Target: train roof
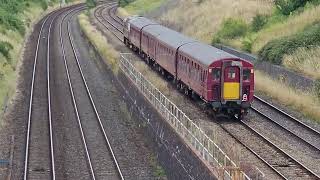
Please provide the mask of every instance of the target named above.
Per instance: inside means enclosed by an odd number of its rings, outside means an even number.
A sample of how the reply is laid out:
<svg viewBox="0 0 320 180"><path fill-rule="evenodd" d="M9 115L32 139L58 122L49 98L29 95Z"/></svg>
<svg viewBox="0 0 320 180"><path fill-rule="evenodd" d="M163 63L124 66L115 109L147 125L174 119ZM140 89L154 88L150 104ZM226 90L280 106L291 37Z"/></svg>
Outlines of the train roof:
<svg viewBox="0 0 320 180"><path fill-rule="evenodd" d="M182 34L168 28L161 25L149 25L151 26L146 26L142 31L150 34L158 38L158 40L167 45L175 49L176 49L180 46L186 43L193 42L195 42L196 41L192 39L183 35Z"/></svg>
<svg viewBox="0 0 320 180"><path fill-rule="evenodd" d="M209 45L199 42L195 42L193 43L189 43L182 46L179 50L180 51L190 56L195 58L195 60L196 60L204 65L210 66L213 62L223 59L239 59L239 57L232 55L226 52Z"/></svg>
<svg viewBox="0 0 320 180"><path fill-rule="evenodd" d="M148 25L155 24L153 25L157 24L159 24L155 22L148 19L144 17L136 16L132 16L134 17L130 17L129 22L140 29Z"/></svg>

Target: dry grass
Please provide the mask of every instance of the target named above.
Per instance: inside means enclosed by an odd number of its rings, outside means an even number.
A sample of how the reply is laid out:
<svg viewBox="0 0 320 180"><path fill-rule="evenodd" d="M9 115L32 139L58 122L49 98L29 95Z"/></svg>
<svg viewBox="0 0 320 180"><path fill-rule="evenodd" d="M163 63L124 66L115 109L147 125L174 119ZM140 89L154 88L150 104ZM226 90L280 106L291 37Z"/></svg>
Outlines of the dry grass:
<svg viewBox="0 0 320 180"><path fill-rule="evenodd" d="M161 77L151 70L150 70L148 65L144 64L146 63L142 61L134 61L133 65L134 65L139 72L145 77L166 96L170 96L170 92L168 88L168 82L164 81Z"/></svg>
<svg viewBox="0 0 320 180"><path fill-rule="evenodd" d="M259 71L255 71L255 84L256 90L265 94L285 105L289 106L305 115L306 116L311 118L320 123L320 103L317 97L313 93L309 92L302 92L298 90L291 88L287 85L277 80L273 79L267 75Z"/></svg>
<svg viewBox="0 0 320 180"><path fill-rule="evenodd" d="M109 44L107 39L103 36L101 32L99 31L91 24L88 16L84 14L82 14L78 16L79 23L82 30L95 48L103 58L104 60L109 66L115 74L117 74L119 69L118 61L119 57L119 53Z"/></svg>
<svg viewBox="0 0 320 180"><path fill-rule="evenodd" d="M177 24L182 27L184 27L183 32L188 35L196 38L202 41L209 43L211 42L213 36L218 30L223 20L230 17L236 17L244 19L246 22L250 22L254 16L258 13L263 14L267 14L271 13L272 7L272 2L265 0L205 0L200 4L195 1L191 0L180 0L178 7L171 10L166 14L161 17L161 21L169 22Z"/></svg>
<svg viewBox="0 0 320 180"><path fill-rule="evenodd" d="M320 21L320 6L317 6L306 10L300 14L289 17L287 21L283 22L280 22L260 31L257 35L252 48L253 52L257 52L266 44L270 41L282 37L292 35L303 30L305 27L313 24L318 21Z"/></svg>
<svg viewBox="0 0 320 180"><path fill-rule="evenodd" d="M294 53L287 55L284 56L283 62L284 66L307 75L315 79L320 79L320 47L318 46L319 47L307 48L301 48L297 49Z"/></svg>
<svg viewBox="0 0 320 180"><path fill-rule="evenodd" d="M131 15L123 8L121 7L120 6L117 10L117 15L123 18L125 18Z"/></svg>

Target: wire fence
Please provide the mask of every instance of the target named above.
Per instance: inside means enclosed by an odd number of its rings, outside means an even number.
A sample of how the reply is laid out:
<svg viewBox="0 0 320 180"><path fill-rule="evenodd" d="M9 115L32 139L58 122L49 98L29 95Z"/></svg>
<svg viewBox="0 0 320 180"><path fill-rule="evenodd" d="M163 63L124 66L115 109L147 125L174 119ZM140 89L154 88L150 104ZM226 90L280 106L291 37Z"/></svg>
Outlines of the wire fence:
<svg viewBox="0 0 320 180"><path fill-rule="evenodd" d="M242 171L239 168L213 140L208 137L202 129L192 121L191 121L187 115L183 112L163 94L151 83L134 67L130 61L126 56L130 54L121 54L119 67L124 73L124 74L129 77L148 100L157 110L171 126L187 143L193 149L197 151L199 156L211 166L218 172L219 179L234 179L249 180L250 178Z"/></svg>

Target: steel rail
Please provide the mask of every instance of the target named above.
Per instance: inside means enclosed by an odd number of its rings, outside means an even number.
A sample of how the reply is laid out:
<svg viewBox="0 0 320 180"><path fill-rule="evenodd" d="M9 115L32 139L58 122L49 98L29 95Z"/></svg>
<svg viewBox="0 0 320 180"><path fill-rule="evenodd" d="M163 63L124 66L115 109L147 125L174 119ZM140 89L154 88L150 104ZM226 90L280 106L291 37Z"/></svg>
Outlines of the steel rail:
<svg viewBox="0 0 320 180"><path fill-rule="evenodd" d="M80 118L80 117L77 104L76 102L72 84L71 80L68 66L66 56L64 42L62 34L62 26L67 16L76 11L78 11L76 12L86 9L83 7L78 8L80 9L75 9L64 15L59 26L60 45L61 46L64 63L65 68L67 76L69 88L71 94L72 100L73 105L77 119L77 120L81 135L81 137L85 150L86 155L90 170L91 176L92 179L95 180L95 175L92 164L91 159L88 148L82 125Z"/></svg>
<svg viewBox="0 0 320 180"><path fill-rule="evenodd" d="M98 16L100 16L103 20L102 15L97 15L98 10L100 10L104 7L99 7L101 8L97 8L94 13L94 15L100 24L102 24L105 28L109 30L109 32L111 32L119 41L123 42L123 38L119 37L115 32L110 29L110 27L108 27L105 23L101 22L103 21L99 19Z"/></svg>
<svg viewBox="0 0 320 180"><path fill-rule="evenodd" d="M94 12L96 18L97 18L100 23L101 23L101 19L100 21L97 17L99 16L105 21L109 24L115 29L122 34L123 34L123 33L122 29L121 29L115 25L109 20L105 17L103 16L102 11L105 9L112 7L113 6L106 6L108 7L102 6L100 7L99 7L95 10L95 14ZM108 15L114 20L110 15L109 13L110 9L108 9ZM97 15L97 12L100 11L100 15ZM111 30L108 28L107 28L107 29ZM122 24L121 26L123 26Z"/></svg>
<svg viewBox="0 0 320 180"><path fill-rule="evenodd" d="M31 87L30 92L29 109L28 114L27 129L26 142L25 151L24 172L24 180L27 180L28 175L29 155L30 136L31 130L32 107L34 90L35 78L36 73L37 63L39 48L40 41L42 32L43 32L44 27L48 20L54 13L59 13L57 12L53 12L47 15L47 16L42 23L37 40L36 50L34 60L32 76ZM49 124L50 138L49 136L50 142L50 153L52 173L52 179L55 180L55 166L54 162L53 145L52 133L51 118L51 109L50 100L50 96L48 93L48 100ZM49 33L47 37L49 42L51 26L53 22L57 16L57 14L56 14L51 21L49 25ZM49 53L49 44L48 42L47 53L48 55ZM47 55L47 64L48 62L48 58L49 56ZM48 82L49 78L47 78ZM47 85L49 85L49 82L48 83ZM47 91L50 92L50 90ZM50 88L49 86L47 87Z"/></svg>
<svg viewBox="0 0 320 180"><path fill-rule="evenodd" d="M292 135L308 145L309 146L310 146L315 149L315 150L320 152L320 148L317 147L308 141L298 135L291 130L282 125L274 120L275 119L270 118L270 117L259 110L253 107L251 107L251 111L252 110L255 112L259 115L271 122L275 124L282 129L288 132Z"/></svg>
<svg viewBox="0 0 320 180"><path fill-rule="evenodd" d="M109 24L119 32L122 34L123 34L123 30L118 27L109 20L104 16L103 17L103 12L106 8L107 10L107 14L116 22L122 27L124 26L121 24L112 17L110 13L112 7L116 6L115 5L111 6L113 5L109 6L100 8L102 9L101 12L101 16L103 20L107 21L108 25Z"/></svg>
<svg viewBox="0 0 320 180"><path fill-rule="evenodd" d="M262 103L270 107L274 110L278 112L282 115L288 118L294 122L302 126L307 129L308 129L319 136L320 136L320 131L317 130L308 125L301 121L289 114L277 107L266 101L259 97L255 95L254 96L255 100L257 100Z"/></svg>
<svg viewBox="0 0 320 180"><path fill-rule="evenodd" d="M283 150L275 144L273 143L264 136L248 125L245 121L241 120L240 122L247 128L252 132L261 138L271 146L278 150L278 151L286 156L292 160L297 164L299 165L307 171L312 175L319 179L320 179L320 176L318 175L303 164L301 163L296 159Z"/></svg>
<svg viewBox="0 0 320 180"><path fill-rule="evenodd" d="M290 179L287 178L279 171L272 165L266 160L257 153L251 148L243 142L240 140L232 133L225 127L221 124L219 124L222 129L226 132L239 143L252 153L260 160L264 163L270 168L278 175L283 179L288 180Z"/></svg>
<svg viewBox="0 0 320 180"><path fill-rule="evenodd" d="M115 12L118 6L118 4L112 6L111 7L108 11L108 15L116 22L120 25L123 26L123 19L116 15Z"/></svg>
<svg viewBox="0 0 320 180"><path fill-rule="evenodd" d="M87 84L87 82L83 73L81 66L79 62L79 58L77 53L75 49L73 37L71 34L70 25L70 18L67 25L68 33L68 35L76 62L81 75L81 77L86 88L86 91L89 97L91 104L93 108L99 124L100 125L100 129L102 132L110 153L111 153L114 164L116 165L117 171L121 179L124 180L124 178L122 172L115 154L108 137L106 133L105 129L103 125L99 114L93 99L89 88Z"/></svg>

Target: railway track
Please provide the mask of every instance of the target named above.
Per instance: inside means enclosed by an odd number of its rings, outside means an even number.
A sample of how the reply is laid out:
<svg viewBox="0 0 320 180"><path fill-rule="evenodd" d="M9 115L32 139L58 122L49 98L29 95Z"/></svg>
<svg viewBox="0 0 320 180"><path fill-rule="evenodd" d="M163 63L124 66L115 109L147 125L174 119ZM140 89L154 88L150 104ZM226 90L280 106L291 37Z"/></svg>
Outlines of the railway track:
<svg viewBox="0 0 320 180"><path fill-rule="evenodd" d="M275 144L262 134L253 128L244 121L237 123L230 123L227 122L219 124L223 129L241 144L254 154L259 159L269 167L278 175L283 179L320 179L319 175L295 158ZM271 105L255 95L256 100L264 104L266 108L273 109L273 112L276 112L282 116L282 118L278 118L282 122L277 122L254 107L252 110L276 124L282 128L282 130L288 133L292 136L303 141L303 143L315 151L319 151L319 132L311 127L281 110ZM111 14L115 12L116 5L109 7L99 7L95 12L95 16L101 24L103 24L110 32L116 31L120 32L116 24L122 24L123 22L118 16L118 18ZM108 19L102 14L103 8L108 10L108 15L112 19ZM247 134L247 137L240 136L240 134ZM288 123L293 124L291 127L287 127ZM262 146L253 146L258 144ZM118 38L121 42L123 40ZM273 115L275 114L268 112ZM113 29L109 27L113 27ZM242 131L242 133L238 132Z"/></svg>
<svg viewBox="0 0 320 180"><path fill-rule="evenodd" d="M264 136L257 131L252 128L242 120L241 122L237 123L232 122L232 123L225 122L221 123L221 127L233 137L241 144L254 154L257 157L266 164L272 169L281 177L284 179L319 179L319 176L309 169L286 152L273 143ZM238 132L246 132L246 137L240 135L244 134ZM255 145L259 143L259 146Z"/></svg>
<svg viewBox="0 0 320 180"><path fill-rule="evenodd" d="M111 15L111 7L118 7L114 5L114 3L110 4L112 5L102 6L98 7L94 12L94 15L99 22L101 24L113 34L119 41L123 42L123 36L122 27L122 23L119 22L114 19L110 20L105 16L103 14L103 10L107 9L109 15L110 13ZM110 21L114 20L112 21L118 22L118 26L113 23L112 22ZM120 28L119 26L120 24L121 26ZM106 22L108 23L105 23Z"/></svg>
<svg viewBox="0 0 320 180"><path fill-rule="evenodd" d="M47 15L42 21L40 30L37 39L37 43L34 58L30 91L30 95L25 148L23 176L24 180L31 179L56 179L56 166L54 148L52 117L51 112L53 108L51 104L50 59L51 39L53 24L58 18L58 17L64 13L63 17L59 24L60 34L60 43L61 47L71 93L75 110L79 125L91 175L91 179L102 179L107 177L111 179L124 179L119 165L117 161L112 147L104 129L93 99L78 61L78 56L74 46L73 38L71 34L69 22L72 16L85 9L85 6L73 6L55 11ZM100 129L101 135L100 135L104 142L104 149L103 153L109 158L108 168L104 173L99 169L97 174L95 168L100 168L96 165L99 164L99 158L103 159L101 154L96 154L93 161L90 153L96 153L94 149L98 147L87 141L94 142L96 137L89 134L89 130L85 130L87 124L83 123L79 115L79 111L77 107L76 97L72 86L72 82L69 71L65 46L67 40L69 40L69 45L72 49L73 54L83 82L86 92L88 96L90 105L97 121L97 129ZM63 26L67 19L67 25ZM62 33L67 31L67 35Z"/></svg>
<svg viewBox="0 0 320 180"><path fill-rule="evenodd" d="M34 59L30 92L29 110L28 115L26 139L24 163L24 180L31 179L55 179L55 160L54 155L53 132L51 116L50 78L50 55L49 57L50 49L50 37L52 25L55 19L63 10L51 13L44 18L37 38L37 42ZM44 89L48 90L45 92L42 90ZM43 61L41 57L45 57Z"/></svg>
<svg viewBox="0 0 320 180"><path fill-rule="evenodd" d="M286 131L290 133L294 136L300 139L315 149L319 150L320 152L320 141L319 143L320 136L320 132L289 114L273 105L269 103L261 98L257 96L255 96L255 102L252 107L252 110L282 128Z"/></svg>
<svg viewBox="0 0 320 180"><path fill-rule="evenodd" d="M93 98L92 97L80 64L79 61L79 55L75 48L73 37L71 33L70 21L72 17L82 10L75 10L68 16L70 14L64 16L59 28L60 28L59 37L60 35L60 41L69 87L70 93L72 98L74 109L86 154L86 156L91 175L91 179L125 179L119 165L112 146L102 123ZM74 83L77 81L75 76L81 76L82 84ZM80 108L79 104L87 104L86 108ZM67 53L67 47L73 51ZM90 131L89 128L92 129L97 129L97 131ZM88 114L88 113L92 114L84 117L83 114ZM88 96L83 96L84 93Z"/></svg>

